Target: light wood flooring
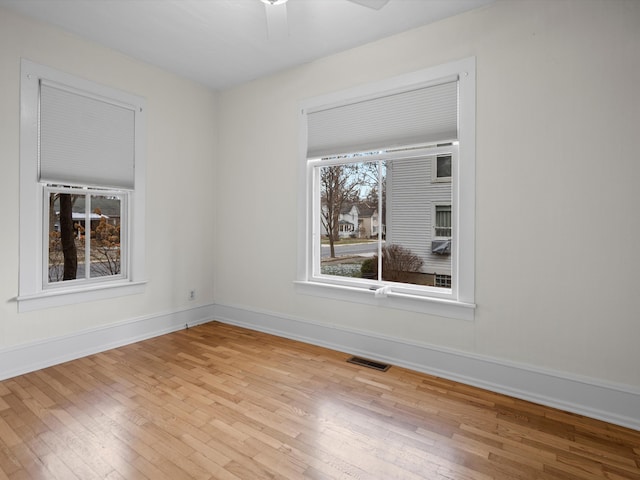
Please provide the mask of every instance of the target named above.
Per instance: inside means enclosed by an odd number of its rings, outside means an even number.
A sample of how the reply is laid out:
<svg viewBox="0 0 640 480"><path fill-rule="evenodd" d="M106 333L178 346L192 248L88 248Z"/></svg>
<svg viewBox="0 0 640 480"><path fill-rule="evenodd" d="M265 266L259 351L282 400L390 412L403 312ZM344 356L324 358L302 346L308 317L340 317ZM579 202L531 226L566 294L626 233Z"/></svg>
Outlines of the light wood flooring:
<svg viewBox="0 0 640 480"><path fill-rule="evenodd" d="M219 479L248 480L271 479L555 479L640 479L640 432L544 407L393 366L385 373L346 363L349 355L223 324L213 322L0 382L0 479Z"/></svg>

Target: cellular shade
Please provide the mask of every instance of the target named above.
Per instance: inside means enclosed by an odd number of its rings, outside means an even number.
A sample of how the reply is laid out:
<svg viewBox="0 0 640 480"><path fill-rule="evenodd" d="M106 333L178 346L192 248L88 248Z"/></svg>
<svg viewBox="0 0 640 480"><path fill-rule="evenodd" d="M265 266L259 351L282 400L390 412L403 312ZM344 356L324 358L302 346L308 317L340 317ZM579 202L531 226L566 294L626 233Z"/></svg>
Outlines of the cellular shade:
<svg viewBox="0 0 640 480"><path fill-rule="evenodd" d="M457 136L457 123L458 97L457 80L444 83L339 106L332 108L310 112L307 117L308 137L307 156L312 158L352 152L371 151L382 148L455 140Z"/></svg>
<svg viewBox="0 0 640 480"><path fill-rule="evenodd" d="M39 177L42 182L67 185L81 185L130 189L134 188L135 111L131 108L103 99L42 82L40 92L39 137Z"/></svg>

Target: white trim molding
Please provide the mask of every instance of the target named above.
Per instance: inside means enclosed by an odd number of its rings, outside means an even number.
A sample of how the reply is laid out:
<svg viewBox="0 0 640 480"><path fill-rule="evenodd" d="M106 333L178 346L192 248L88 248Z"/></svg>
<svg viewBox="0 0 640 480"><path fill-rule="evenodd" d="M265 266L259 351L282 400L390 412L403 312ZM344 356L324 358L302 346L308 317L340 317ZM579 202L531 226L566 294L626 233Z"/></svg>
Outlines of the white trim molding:
<svg viewBox="0 0 640 480"><path fill-rule="evenodd" d="M104 351L208 322L212 320L213 305L206 305L193 308L155 314L126 320L96 328L89 329L71 334L11 347L0 350L0 381L9 378Z"/></svg>
<svg viewBox="0 0 640 480"><path fill-rule="evenodd" d="M596 378L583 377L566 372L551 370L490 357L361 331L317 323L275 313L256 310L238 306L215 304L213 308L213 318L221 322L362 356L485 389L495 392L608 422L640 431L640 389L636 387L605 382Z"/></svg>
<svg viewBox="0 0 640 480"><path fill-rule="evenodd" d="M404 340L357 330L316 323L271 312L260 311L244 307L216 304L149 315L46 340L0 349L0 381L9 378L86 356L201 324L214 320L377 360L548 406L594 418L640 431L640 389L631 386L609 383L596 379L550 370L456 350Z"/></svg>

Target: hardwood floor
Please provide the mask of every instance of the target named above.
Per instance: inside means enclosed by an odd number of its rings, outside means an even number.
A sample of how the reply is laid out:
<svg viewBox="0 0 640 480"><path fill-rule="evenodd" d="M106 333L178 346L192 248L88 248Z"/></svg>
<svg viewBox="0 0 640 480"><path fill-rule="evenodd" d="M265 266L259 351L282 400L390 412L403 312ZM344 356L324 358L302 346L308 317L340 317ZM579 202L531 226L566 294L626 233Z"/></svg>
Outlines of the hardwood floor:
<svg viewBox="0 0 640 480"><path fill-rule="evenodd" d="M640 479L640 432L544 407L396 367L380 372L345 362L349 355L215 322L134 344L0 382L0 479L300 479L557 479Z"/></svg>

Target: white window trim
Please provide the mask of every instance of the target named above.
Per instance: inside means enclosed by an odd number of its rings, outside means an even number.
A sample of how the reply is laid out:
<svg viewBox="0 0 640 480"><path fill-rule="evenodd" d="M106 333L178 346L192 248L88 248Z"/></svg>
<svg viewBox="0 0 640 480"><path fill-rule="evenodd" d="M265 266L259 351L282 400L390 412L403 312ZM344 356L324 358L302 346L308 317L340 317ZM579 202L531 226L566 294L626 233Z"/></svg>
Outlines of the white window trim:
<svg viewBox="0 0 640 480"><path fill-rule="evenodd" d="M378 82L306 100L300 104L299 131L299 180L298 217L299 223L298 236L297 289L300 293L376 306L395 308L464 320L473 320L475 309L475 168L476 57L472 57ZM458 161L454 163L452 194L452 228L457 233L453 239L452 251L456 252L452 259L453 284L450 295L442 295L434 289L434 296L425 296L423 286L418 293L408 286L391 291L366 285L362 281L352 282L345 278L328 279L313 277L313 227L312 223L314 206L313 187L313 168L307 158L307 112L344 104L356 100L365 100L378 97L384 94L422 86L453 75L458 75L459 100L458 133L459 148Z"/></svg>
<svg viewBox="0 0 640 480"><path fill-rule="evenodd" d="M145 282L145 181L146 173L144 133L146 129L145 114L145 100L140 97L108 87L23 59L21 64L20 173L20 247L19 260L20 270L18 302L18 311L23 312L87 301L99 300L144 292ZM42 78L104 98L112 99L135 109L135 189L130 191L128 197L129 208L126 228L128 233L127 243L129 247L127 268L128 278L45 289L43 285L44 265L43 251L44 231L44 186L38 180L38 105L39 83Z"/></svg>

